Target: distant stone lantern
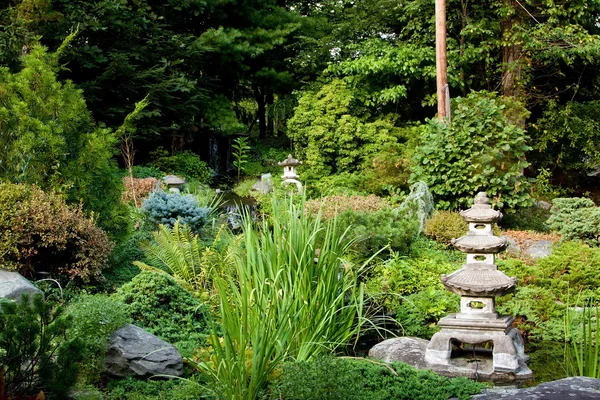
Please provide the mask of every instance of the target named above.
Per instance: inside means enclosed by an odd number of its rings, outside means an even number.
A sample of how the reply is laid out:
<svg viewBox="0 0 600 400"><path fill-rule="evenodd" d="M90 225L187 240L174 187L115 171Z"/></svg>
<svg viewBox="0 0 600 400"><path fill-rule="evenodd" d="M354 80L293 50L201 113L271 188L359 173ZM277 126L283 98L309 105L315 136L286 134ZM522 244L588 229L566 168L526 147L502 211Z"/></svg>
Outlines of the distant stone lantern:
<svg viewBox="0 0 600 400"><path fill-rule="evenodd" d="M180 193L180 191L182 187L186 182L183 178L173 175L168 175L163 178L163 182L167 187L170 192L175 193Z"/></svg>
<svg viewBox="0 0 600 400"><path fill-rule="evenodd" d="M525 379L532 377L532 373L525 364L528 358L524 353L524 344L520 332L511 325L515 318L508 315L499 315L495 308L495 297L505 295L515 290L517 281L515 277L510 278L495 266L495 254L507 248L507 240L494 236L491 225L502 217L501 213L492 209L486 192L481 192L476 195L473 207L460 213L465 221L469 223L469 231L466 236L452 240L452 244L461 251L467 254L465 263L461 269L449 275L442 275L441 279L444 286L449 290L461 296L461 307L459 313L449 315L441 319L438 324L442 330L433 336L425 352L425 361L435 372L440 367L452 365L451 354L453 345L470 344L475 352L475 346L487 342L492 344L492 371L478 371L492 375L512 373L516 378Z"/></svg>
<svg viewBox="0 0 600 400"><path fill-rule="evenodd" d="M284 172L282 176L284 184L292 183L296 185L298 189L298 192L302 192L302 185L299 181L299 176L297 175L296 168L297 166L302 164L302 162L298 160L293 158L291 154L289 154L287 159L281 162L278 162L278 165L284 168Z"/></svg>

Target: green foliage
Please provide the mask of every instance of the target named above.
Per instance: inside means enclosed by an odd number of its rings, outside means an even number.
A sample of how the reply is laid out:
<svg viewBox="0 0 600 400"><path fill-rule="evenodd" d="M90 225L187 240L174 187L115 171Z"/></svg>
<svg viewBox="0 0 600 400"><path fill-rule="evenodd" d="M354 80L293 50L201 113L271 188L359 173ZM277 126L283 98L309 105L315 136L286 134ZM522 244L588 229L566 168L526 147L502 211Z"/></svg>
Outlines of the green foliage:
<svg viewBox="0 0 600 400"><path fill-rule="evenodd" d="M76 337L82 340L84 344L83 351L84 360L80 369L80 381L96 384L104 367L104 358L109 336L115 331L125 325L128 321L125 305L103 295L83 295L70 304L67 310L67 314L72 320L72 326L66 331L70 337Z"/></svg>
<svg viewBox="0 0 600 400"><path fill-rule="evenodd" d="M114 299L127 305L127 312L136 324L174 345L186 356L190 356L193 350L203 343L209 330L208 325L209 311L207 307L179 285L168 274L148 271L143 271L128 283L124 285L113 295Z"/></svg>
<svg viewBox="0 0 600 400"><path fill-rule="evenodd" d="M577 321L573 314L578 312L567 309L565 319L565 343L565 355L569 376L585 376L600 379L600 309L597 305L596 307L584 307L581 313L581 322ZM580 340L572 337L572 333L579 331Z"/></svg>
<svg viewBox="0 0 600 400"><path fill-rule="evenodd" d="M201 160L199 156L189 151L183 151L183 152L168 156L164 156L157 158L154 162L155 167L162 171L164 171L168 174L182 175L189 179L194 179L202 183L209 183L211 179L213 171L208 166L205 162Z"/></svg>
<svg viewBox="0 0 600 400"><path fill-rule="evenodd" d="M81 207L69 208L58 194L46 193L36 186L21 184L0 183L0 259L5 268L17 271L26 276L31 276L36 272L46 271L63 277L74 278L85 283L102 277L102 269L106 267L107 261L113 246L105 233L95 225L93 220L85 215Z"/></svg>
<svg viewBox="0 0 600 400"><path fill-rule="evenodd" d="M96 127L81 92L69 81L62 83L57 80L58 54L48 54L42 46L34 46L28 55L22 58L23 67L18 73L12 73L5 68L0 68L0 157L0 177L12 182L35 184L46 190L53 190L64 193L68 203L82 203L85 210L96 212L99 224L117 236L123 231L123 211L120 204L121 188L120 178L116 164L113 160L116 142L114 135L110 130ZM65 47L70 43L71 37L64 43Z"/></svg>
<svg viewBox="0 0 600 400"><path fill-rule="evenodd" d="M0 371L4 371L4 394L10 398L36 394L41 390L57 398L66 398L70 388L76 381L78 372L78 365L82 357L82 342L78 339L68 339L65 333L70 326L70 319L64 316L62 307L53 305L44 301L41 295L36 295L31 299L25 294L20 303L0 300L0 349L4 350L0 356Z"/></svg>
<svg viewBox="0 0 600 400"><path fill-rule="evenodd" d="M342 80L336 79L314 91L303 92L294 115L288 122L288 136L293 140L296 155L309 170L305 173L308 178L316 178L336 173L357 171L367 161L371 161L382 147L397 145L396 130L392 116L371 118L359 104L352 89Z"/></svg>
<svg viewBox="0 0 600 400"><path fill-rule="evenodd" d="M479 393L483 385L464 378L445 378L427 370L418 370L405 364L399 363L386 364L367 360L336 358L330 357L319 357L309 361L291 362L284 364L283 373L272 385L271 399L308 400L362 400L366 399L379 400L395 399L416 400L444 400L451 398L467 399L472 395Z"/></svg>
<svg viewBox="0 0 600 400"><path fill-rule="evenodd" d="M241 172L245 172L245 168L249 161L249 152L251 148L248 143L248 138L241 136L236 138L232 144L233 152L232 154L234 158L233 162L233 166L237 169L237 177L239 182Z"/></svg>
<svg viewBox="0 0 600 400"><path fill-rule="evenodd" d="M451 240L466 235L468 231L468 225L458 212L448 211L437 211L425 224L425 235L438 242L447 246L451 246Z"/></svg>
<svg viewBox="0 0 600 400"><path fill-rule="evenodd" d="M341 232L348 229L348 236L356 240L352 245L352 250L357 253L359 259L367 259L388 245L389 249L396 252L407 253L411 243L417 235L419 230L419 223L412 213L401 212L388 207L372 212L357 212L350 210L341 213L338 218L338 228Z"/></svg>
<svg viewBox="0 0 600 400"><path fill-rule="evenodd" d="M110 381L106 389L105 396L100 398L107 400L196 400L202 398L207 398L205 391L198 383L192 380L184 379L160 380L140 380L130 377L125 379Z"/></svg>
<svg viewBox="0 0 600 400"><path fill-rule="evenodd" d="M549 232L550 230L546 222L551 212L538 206L530 206L532 207L518 208L512 213L503 216L499 223L502 228L515 230L519 230L541 232Z"/></svg>
<svg viewBox="0 0 600 400"><path fill-rule="evenodd" d="M563 170L582 173L596 168L600 163L600 152L597 145L600 140L600 101L580 102L571 101L561 105L552 99L543 114L532 126L531 132L534 139L535 149L540 152L541 164L549 169L559 167Z"/></svg>
<svg viewBox="0 0 600 400"><path fill-rule="evenodd" d="M110 259L109 267L104 272L105 281L103 282L101 287L108 292L114 292L120 286L130 281L136 275L140 272L140 269L133 264L134 261L139 261L144 260L145 255L142 249L143 244L149 242L152 238L152 234L149 230L143 229L135 231L124 241L116 245Z"/></svg>
<svg viewBox="0 0 600 400"><path fill-rule="evenodd" d="M496 207L511 209L532 204L529 194L529 183L521 171L529 165L525 160L525 154L530 148L526 143L527 138L523 130L511 122L510 116L516 114L523 115L527 112L517 103L489 92L473 92L466 97L453 99L452 125L433 120L429 121L420 146L415 153L413 174L410 181L422 180L427 183L437 202L438 208L451 209L468 206L477 192L486 191Z"/></svg>
<svg viewBox="0 0 600 400"><path fill-rule="evenodd" d="M160 179L167 174L157 167L151 164L145 165L137 165L132 168L133 177L142 179L145 178L155 178Z"/></svg>
<svg viewBox="0 0 600 400"><path fill-rule="evenodd" d="M167 271L174 276L176 280L185 286L197 291L207 294L212 288L212 280L215 275L225 273L227 263L223 260L225 256L221 254L213 248L204 246L198 235L194 234L188 226L176 222L172 230L160 224L159 230L152 234L153 240L143 246L144 253L149 264L156 266ZM146 264L135 260L134 264L143 269L151 268Z"/></svg>
<svg viewBox="0 0 600 400"><path fill-rule="evenodd" d="M406 296L398 307L392 310L395 312L397 322L399 323L405 336L416 336L425 338L429 338L440 329L437 325L439 319L451 313L460 311L460 297L444 289L430 287Z"/></svg>
<svg viewBox="0 0 600 400"><path fill-rule="evenodd" d="M147 214L150 221L157 225L164 225L169 228L173 227L178 220L182 225L188 225L195 232L199 232L206 222L206 218L210 210L208 208L199 206L197 198L192 195L183 195L176 193L167 193L163 191L155 191L142 203L142 208Z"/></svg>
<svg viewBox="0 0 600 400"><path fill-rule="evenodd" d="M550 211L551 215L547 222L550 229L559 233L563 236L563 239L571 240L576 239L581 240L590 245L598 245L600 238L600 207L596 207L592 200L585 198L557 198L552 201L553 206Z"/></svg>
<svg viewBox="0 0 600 400"><path fill-rule="evenodd" d="M351 337L357 333L362 323L362 290L358 282L358 271L341 259L347 247L344 235L338 235L334 222L325 223L306 214L302 205L296 207L291 200L281 203L274 198L272 207L274 212L256 227L247 215L244 221L242 242L234 246L234 274L230 277L216 279L216 285L221 298L220 321L223 327L223 339L215 329L211 336L211 354L198 365L208 376L212 385L220 398L254 399L265 386L269 376L275 372L282 361L288 358L307 360L346 344ZM317 249L321 249L316 263Z"/></svg>

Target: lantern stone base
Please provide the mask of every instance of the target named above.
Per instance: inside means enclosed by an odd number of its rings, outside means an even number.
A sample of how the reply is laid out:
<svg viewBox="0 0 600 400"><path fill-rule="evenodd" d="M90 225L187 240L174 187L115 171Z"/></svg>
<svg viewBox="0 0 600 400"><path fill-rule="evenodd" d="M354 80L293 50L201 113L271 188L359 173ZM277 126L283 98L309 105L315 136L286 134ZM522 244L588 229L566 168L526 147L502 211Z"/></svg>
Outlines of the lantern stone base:
<svg viewBox="0 0 600 400"><path fill-rule="evenodd" d="M470 350L453 351L451 360L446 364L430 364L425 361L425 356L430 342L424 339L409 337L400 337L398 338L388 339L374 346L369 352L369 356L386 362L394 362L398 361L406 363L420 369L429 369L441 375L451 377L464 377L481 381L489 381L497 383L513 384L528 381L533 378L533 373L524 362L516 372L503 372L494 370L492 350L478 351L475 358Z"/></svg>
<svg viewBox="0 0 600 400"><path fill-rule="evenodd" d="M443 329L433 336L427 347L424 359L426 364L435 371L452 366L457 367L461 364L453 354L453 345L460 347L467 357L472 359L476 345L488 342L492 345L491 355L492 360L490 373L505 373L525 375L531 375L531 371L526 367L526 363L530 358L524 354L524 343L519 331L511 326L514 318L510 316L498 316L497 318L471 319L463 314L452 314L441 319L438 324ZM471 349L469 355L469 350L465 351L463 346Z"/></svg>

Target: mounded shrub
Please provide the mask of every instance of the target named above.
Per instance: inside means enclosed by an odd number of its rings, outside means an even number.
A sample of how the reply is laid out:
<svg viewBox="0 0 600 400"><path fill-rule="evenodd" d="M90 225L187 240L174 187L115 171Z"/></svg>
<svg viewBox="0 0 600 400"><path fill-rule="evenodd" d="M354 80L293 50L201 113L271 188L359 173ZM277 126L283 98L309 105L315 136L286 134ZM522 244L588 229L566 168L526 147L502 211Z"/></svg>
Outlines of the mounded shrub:
<svg viewBox="0 0 600 400"><path fill-rule="evenodd" d="M209 183L212 176L212 171L205 162L201 160L199 156L189 151L185 151L169 156L161 156L154 161L155 166L160 170L170 174L182 175L186 177L200 181L202 183Z"/></svg>
<svg viewBox="0 0 600 400"><path fill-rule="evenodd" d="M468 224L458 212L448 211L437 211L431 218L426 221L424 232L426 236L444 245L450 246L452 238L458 238L465 235L468 230Z"/></svg>
<svg viewBox="0 0 600 400"><path fill-rule="evenodd" d="M600 207L596 207L593 201L587 198L557 198L552 201L551 215L546 222L550 229L559 233L567 240L581 240L591 245L598 245L600 238Z"/></svg>
<svg viewBox="0 0 600 400"><path fill-rule="evenodd" d="M197 198L192 195L183 195L175 193L167 193L163 191L155 191L143 202L142 209L147 213L149 220L155 224L162 224L172 229L178 219L182 225L187 224L194 232L198 232L206 222L207 215L209 214L210 209L205 207L200 207Z"/></svg>
<svg viewBox="0 0 600 400"><path fill-rule="evenodd" d="M473 395L481 392L482 384L463 378L448 378L440 376L428 370L418 370L406 364L400 363L383 364L362 360L336 358L325 356L306 361L284 363L283 374L272 384L271 399L303 400L385 400L389 399L404 400L445 400L449 398L466 399Z"/></svg>
<svg viewBox="0 0 600 400"><path fill-rule="evenodd" d="M59 195L52 193L46 193L36 186L21 184L0 183L0 262L4 268L16 271L27 277L32 277L35 272L49 272L55 275L78 279L85 282L101 278L109 256L112 250L112 245L106 234L94 224L93 219L86 216L81 207L69 207Z"/></svg>
<svg viewBox="0 0 600 400"><path fill-rule="evenodd" d="M143 271L128 283L124 285L113 295L114 299L126 304L128 315L133 319L135 324L140 326L161 338L177 346L184 355L190 355L193 350L202 344L210 330L208 321L209 315L209 308L194 297L182 287L172 278L165 273Z"/></svg>

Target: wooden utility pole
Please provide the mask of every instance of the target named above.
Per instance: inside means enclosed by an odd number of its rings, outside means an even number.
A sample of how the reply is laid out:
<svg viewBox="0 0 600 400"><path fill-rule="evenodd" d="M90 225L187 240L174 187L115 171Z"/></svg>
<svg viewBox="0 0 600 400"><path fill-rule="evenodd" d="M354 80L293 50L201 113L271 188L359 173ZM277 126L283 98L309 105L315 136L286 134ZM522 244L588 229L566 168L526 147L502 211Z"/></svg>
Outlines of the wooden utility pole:
<svg viewBox="0 0 600 400"><path fill-rule="evenodd" d="M450 121L450 99L449 88L447 80L447 67L446 44L446 0L435 0L436 41L436 65L437 87L438 113L438 120L443 121L445 120Z"/></svg>

